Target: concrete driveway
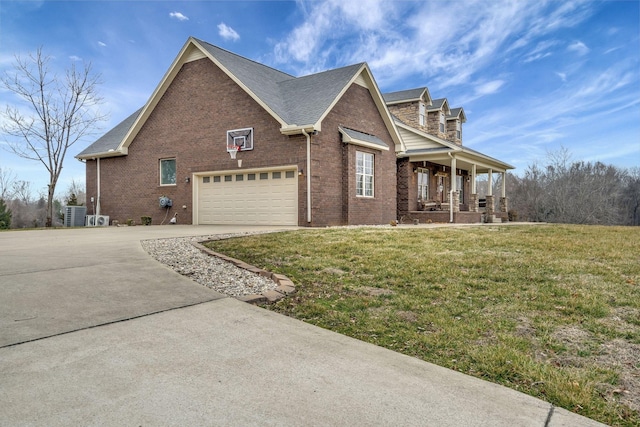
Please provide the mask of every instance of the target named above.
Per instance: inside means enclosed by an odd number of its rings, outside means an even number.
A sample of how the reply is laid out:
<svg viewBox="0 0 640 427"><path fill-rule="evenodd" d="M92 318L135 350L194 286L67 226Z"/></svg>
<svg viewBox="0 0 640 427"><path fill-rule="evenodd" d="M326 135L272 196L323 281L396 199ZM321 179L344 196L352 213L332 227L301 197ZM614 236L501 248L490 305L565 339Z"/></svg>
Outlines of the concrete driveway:
<svg viewBox="0 0 640 427"><path fill-rule="evenodd" d="M135 227L0 232L0 426L132 425L284 425L557 426L591 426L597 423L517 392L334 333L223 296L175 273L146 255L139 242L143 239L224 233L262 229L258 227L170 226Z"/></svg>

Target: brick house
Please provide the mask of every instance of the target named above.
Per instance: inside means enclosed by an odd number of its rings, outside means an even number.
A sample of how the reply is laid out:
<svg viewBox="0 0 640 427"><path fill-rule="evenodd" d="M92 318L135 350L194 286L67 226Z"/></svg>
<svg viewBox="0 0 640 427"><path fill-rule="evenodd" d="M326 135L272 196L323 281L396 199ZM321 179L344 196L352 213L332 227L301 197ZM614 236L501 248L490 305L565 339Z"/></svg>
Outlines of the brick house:
<svg viewBox="0 0 640 427"><path fill-rule="evenodd" d="M154 224L168 223L175 215L178 223L203 224L247 224L321 226L355 224L384 224L403 216L424 215L423 206L416 205L418 189L412 169L425 156L416 152L421 145L412 140L411 151L403 138L404 127L411 128L410 109L424 104L429 118L437 103L407 99L397 104L398 93L383 97L366 62L297 78L194 38L189 38L146 104L76 156L86 163L87 196L94 202L89 207L89 221L124 222L150 216ZM438 108L463 120L463 111L449 110L446 101ZM441 165L434 156L424 159L426 169ZM429 135L416 127L418 139ZM449 133L448 122L446 132L438 135L444 142ZM466 165L462 153L454 152L454 156L461 156L460 166Z"/></svg>
<svg viewBox="0 0 640 427"><path fill-rule="evenodd" d="M463 108L450 108L447 98L433 100L426 87L407 90L384 94L385 101L392 115L404 145L405 151L397 153L398 218L417 219L421 221L468 223L480 222L483 218L488 221L508 221L508 205L505 191L506 171L514 167L462 145L462 124L467 121ZM493 173L502 174L502 186L498 209L495 209L495 202L491 187L481 204L476 186L477 176L486 173L489 182L493 182Z"/></svg>

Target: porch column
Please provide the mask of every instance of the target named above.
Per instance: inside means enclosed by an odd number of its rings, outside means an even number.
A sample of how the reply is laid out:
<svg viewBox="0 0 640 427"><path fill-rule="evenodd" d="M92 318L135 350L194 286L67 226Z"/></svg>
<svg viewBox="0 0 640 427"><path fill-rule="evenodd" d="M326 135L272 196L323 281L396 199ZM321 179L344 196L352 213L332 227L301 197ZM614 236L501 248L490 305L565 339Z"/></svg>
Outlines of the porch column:
<svg viewBox="0 0 640 427"><path fill-rule="evenodd" d="M486 198L486 207L485 214L487 222L493 222L495 214L494 203L494 197L492 191L493 178L492 175L492 169L488 169L488 188Z"/></svg>
<svg viewBox="0 0 640 427"><path fill-rule="evenodd" d="M489 169L488 172L488 185L487 196L493 196L492 187L493 182L492 173L492 169Z"/></svg>
<svg viewBox="0 0 640 427"><path fill-rule="evenodd" d="M472 185L471 188L471 192L472 194L476 194L477 192L477 185L476 181L477 175L477 168L476 164L474 164L472 165L471 174L471 180Z"/></svg>
<svg viewBox="0 0 640 427"><path fill-rule="evenodd" d="M504 220L508 220L508 200L506 196L506 171L502 173L502 180L501 193L501 197L499 201L500 208L500 212L503 213L507 214L504 218Z"/></svg>
<svg viewBox="0 0 640 427"><path fill-rule="evenodd" d="M459 200L459 193L457 187L457 159L451 155L451 165L450 163L451 171L450 177L451 193L451 198L452 212L459 212L460 207L459 206L460 201Z"/></svg>
<svg viewBox="0 0 640 427"><path fill-rule="evenodd" d="M469 212L479 212L479 198L477 192L477 185L476 181L477 177L477 169L476 164L472 164L471 173L471 188L469 200Z"/></svg>

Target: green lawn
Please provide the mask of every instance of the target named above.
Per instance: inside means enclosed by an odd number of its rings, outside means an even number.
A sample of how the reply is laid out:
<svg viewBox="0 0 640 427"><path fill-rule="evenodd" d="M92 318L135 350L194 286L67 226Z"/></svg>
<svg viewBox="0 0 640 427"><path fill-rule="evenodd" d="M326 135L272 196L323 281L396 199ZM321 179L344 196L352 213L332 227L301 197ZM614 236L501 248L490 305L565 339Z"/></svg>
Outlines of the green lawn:
<svg viewBox="0 0 640 427"><path fill-rule="evenodd" d="M311 229L210 242L210 248L271 271L287 275L297 285L297 293L267 308L300 320L509 387L540 398L567 409L611 425L640 426L640 228L557 225L524 225L447 228L400 228L386 227Z"/></svg>

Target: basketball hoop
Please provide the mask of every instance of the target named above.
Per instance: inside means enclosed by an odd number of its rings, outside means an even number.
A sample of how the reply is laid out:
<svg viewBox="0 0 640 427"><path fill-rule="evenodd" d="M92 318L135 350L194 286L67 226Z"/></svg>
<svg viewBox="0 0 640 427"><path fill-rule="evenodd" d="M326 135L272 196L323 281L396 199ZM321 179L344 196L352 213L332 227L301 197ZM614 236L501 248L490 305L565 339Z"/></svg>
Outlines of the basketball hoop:
<svg viewBox="0 0 640 427"><path fill-rule="evenodd" d="M231 159L236 159L237 152L241 150L241 147L239 146L233 146L233 147L228 149Z"/></svg>

